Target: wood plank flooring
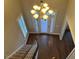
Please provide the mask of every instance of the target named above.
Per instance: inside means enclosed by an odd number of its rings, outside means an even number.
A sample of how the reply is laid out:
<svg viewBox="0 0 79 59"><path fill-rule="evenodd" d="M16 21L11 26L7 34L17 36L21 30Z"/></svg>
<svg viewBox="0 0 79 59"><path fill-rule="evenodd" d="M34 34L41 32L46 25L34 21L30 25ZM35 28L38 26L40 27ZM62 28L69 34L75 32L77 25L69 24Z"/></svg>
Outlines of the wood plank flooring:
<svg viewBox="0 0 79 59"><path fill-rule="evenodd" d="M67 38L67 34L63 39L64 40L59 40L59 36L58 35L54 35L42 34L31 34L29 35L29 39L27 43L28 44L33 44L31 43L35 40L37 40L38 44L38 48L39 50L38 55L38 59L66 59L67 56L71 51L74 47L74 44L72 40L71 39L73 38ZM71 40L68 40L69 39Z"/></svg>

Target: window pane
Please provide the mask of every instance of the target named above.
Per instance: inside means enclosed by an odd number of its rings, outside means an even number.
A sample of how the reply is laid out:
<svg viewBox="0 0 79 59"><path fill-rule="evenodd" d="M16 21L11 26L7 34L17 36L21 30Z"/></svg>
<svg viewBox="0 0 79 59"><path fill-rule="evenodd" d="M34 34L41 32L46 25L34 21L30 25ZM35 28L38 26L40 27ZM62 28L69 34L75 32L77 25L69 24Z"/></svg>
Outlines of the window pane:
<svg viewBox="0 0 79 59"><path fill-rule="evenodd" d="M48 23L48 20L41 20L43 19L40 20L41 26L41 32L47 32L47 29L48 25L47 27Z"/></svg>
<svg viewBox="0 0 79 59"><path fill-rule="evenodd" d="M38 24L37 20L34 20L35 28L34 30L36 31L34 32L38 32Z"/></svg>
<svg viewBox="0 0 79 59"><path fill-rule="evenodd" d="M54 32L55 20L53 16L51 19L50 28L50 32Z"/></svg>
<svg viewBox="0 0 79 59"><path fill-rule="evenodd" d="M22 16L21 17L18 22L19 22L19 25L25 38L26 38L27 32L26 26L24 20Z"/></svg>

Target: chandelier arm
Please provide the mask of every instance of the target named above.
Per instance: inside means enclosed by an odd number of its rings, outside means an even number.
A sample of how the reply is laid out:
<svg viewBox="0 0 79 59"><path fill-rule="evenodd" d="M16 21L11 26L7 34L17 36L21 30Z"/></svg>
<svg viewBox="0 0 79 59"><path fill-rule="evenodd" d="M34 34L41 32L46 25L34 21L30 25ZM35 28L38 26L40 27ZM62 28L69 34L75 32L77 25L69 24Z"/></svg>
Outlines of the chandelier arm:
<svg viewBox="0 0 79 59"><path fill-rule="evenodd" d="M41 7L39 11L38 23L39 31L40 33L41 29L41 25L40 23L41 17L41 11L43 7L43 1L41 1L40 7Z"/></svg>
<svg viewBox="0 0 79 59"><path fill-rule="evenodd" d="M36 5L33 6L34 10L31 11L31 13L32 13L34 18L38 20L37 21L41 22L40 21L41 18L46 20L47 18L48 20L48 16L53 15L51 14L55 12L51 10L50 11L48 4L44 2L41 0L40 2L40 6ZM41 17L41 15L42 15L42 16Z"/></svg>

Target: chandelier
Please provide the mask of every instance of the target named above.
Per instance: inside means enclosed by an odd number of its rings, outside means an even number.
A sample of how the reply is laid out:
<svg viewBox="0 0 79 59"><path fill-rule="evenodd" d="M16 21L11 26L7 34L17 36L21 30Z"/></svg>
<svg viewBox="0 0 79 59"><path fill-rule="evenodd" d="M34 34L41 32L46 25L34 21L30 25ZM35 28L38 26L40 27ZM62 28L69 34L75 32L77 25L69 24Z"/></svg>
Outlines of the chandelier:
<svg viewBox="0 0 79 59"><path fill-rule="evenodd" d="M34 19L38 20L39 19L47 20L50 15L55 15L55 12L52 10L50 8L47 3L44 3L43 1L39 1L41 2L39 6L38 5L34 5L32 11L31 9L31 14L32 14Z"/></svg>

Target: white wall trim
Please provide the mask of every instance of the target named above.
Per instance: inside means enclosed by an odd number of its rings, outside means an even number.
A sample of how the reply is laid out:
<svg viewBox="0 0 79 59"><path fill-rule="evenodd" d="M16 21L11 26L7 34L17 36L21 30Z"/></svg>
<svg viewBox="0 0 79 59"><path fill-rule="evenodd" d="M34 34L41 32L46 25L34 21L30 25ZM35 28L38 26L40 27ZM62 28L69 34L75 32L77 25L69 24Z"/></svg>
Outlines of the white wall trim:
<svg viewBox="0 0 79 59"><path fill-rule="evenodd" d="M29 32L29 34L43 34L41 33L47 34L56 35L60 35L60 33L52 33L40 32Z"/></svg>
<svg viewBox="0 0 79 59"><path fill-rule="evenodd" d="M75 47L67 57L66 59L69 59L72 55L74 52L75 54Z"/></svg>
<svg viewBox="0 0 79 59"><path fill-rule="evenodd" d="M62 40L67 26L67 21L65 20L61 29L60 36L59 34L60 40Z"/></svg>
<svg viewBox="0 0 79 59"><path fill-rule="evenodd" d="M29 36L29 32L27 32L27 35L25 39L26 40L25 43L26 44L28 40Z"/></svg>
<svg viewBox="0 0 79 59"><path fill-rule="evenodd" d="M25 45L25 43L23 44L18 48L14 51L13 50L13 54L12 52L8 57L5 58L8 59L11 57L19 50Z"/></svg>

